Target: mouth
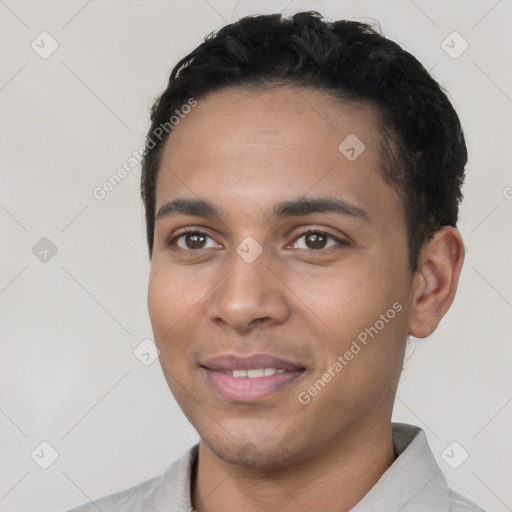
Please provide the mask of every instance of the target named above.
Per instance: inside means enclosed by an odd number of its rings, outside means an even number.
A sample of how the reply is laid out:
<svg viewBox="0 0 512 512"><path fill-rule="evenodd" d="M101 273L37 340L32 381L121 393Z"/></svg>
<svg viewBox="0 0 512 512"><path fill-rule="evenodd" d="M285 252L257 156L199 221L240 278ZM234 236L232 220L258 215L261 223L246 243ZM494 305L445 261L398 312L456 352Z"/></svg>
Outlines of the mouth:
<svg viewBox="0 0 512 512"><path fill-rule="evenodd" d="M264 354L260 354L248 357L240 357L233 355L218 356L204 361L200 367L208 385L213 388L214 392L224 400L239 403L253 403L263 400L288 387L305 373L306 368L301 364Z"/></svg>

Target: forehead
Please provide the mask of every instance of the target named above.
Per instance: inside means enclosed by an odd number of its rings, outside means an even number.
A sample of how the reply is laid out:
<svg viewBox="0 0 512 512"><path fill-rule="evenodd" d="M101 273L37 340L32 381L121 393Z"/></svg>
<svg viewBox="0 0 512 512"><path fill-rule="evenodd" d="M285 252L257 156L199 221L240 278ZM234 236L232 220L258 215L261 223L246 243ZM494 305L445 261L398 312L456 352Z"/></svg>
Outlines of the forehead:
<svg viewBox="0 0 512 512"><path fill-rule="evenodd" d="M378 115L372 106L358 102L344 103L328 93L314 89L286 87L275 87L260 91L252 91L240 89L224 89L199 99L196 107L179 121L170 134L164 148L157 182L156 199L156 211L164 203L175 197L211 197L227 208L245 205L246 210L279 202L287 198L317 193L323 195L340 195L362 209L365 203L386 202L383 195L395 193L380 177L381 136Z"/></svg>
<svg viewBox="0 0 512 512"><path fill-rule="evenodd" d="M173 130L167 141L166 148L171 145L175 147L186 141L193 129L199 140L186 142L221 144L225 143L242 142L244 138L251 138L250 142L273 145L297 142L305 143L304 134L316 146L321 138L327 144L335 142L344 134L357 133L364 134L367 143L372 144L373 140L380 138L379 119L376 108L366 102L340 100L330 93L305 87L275 86L260 90L230 88L211 93L198 100L198 104L190 114L183 116L179 123Z"/></svg>

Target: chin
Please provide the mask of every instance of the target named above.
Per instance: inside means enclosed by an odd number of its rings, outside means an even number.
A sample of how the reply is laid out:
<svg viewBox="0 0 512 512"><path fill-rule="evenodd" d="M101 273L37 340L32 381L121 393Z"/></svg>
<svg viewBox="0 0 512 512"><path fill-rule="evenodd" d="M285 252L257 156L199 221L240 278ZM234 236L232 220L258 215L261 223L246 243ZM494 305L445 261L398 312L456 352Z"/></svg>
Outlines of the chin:
<svg viewBox="0 0 512 512"><path fill-rule="evenodd" d="M228 449L224 449L224 447L209 446L210 450L219 458L230 464L251 468L258 468L264 465L264 456L258 447L249 441L244 444L241 443L236 446L229 447Z"/></svg>
<svg viewBox="0 0 512 512"><path fill-rule="evenodd" d="M202 441L215 456L227 463L248 468L267 470L286 466L293 463L297 456L296 450L291 446L287 446L283 439L270 439L256 440L246 435L241 438L231 437L228 434L220 439L210 440L202 437Z"/></svg>

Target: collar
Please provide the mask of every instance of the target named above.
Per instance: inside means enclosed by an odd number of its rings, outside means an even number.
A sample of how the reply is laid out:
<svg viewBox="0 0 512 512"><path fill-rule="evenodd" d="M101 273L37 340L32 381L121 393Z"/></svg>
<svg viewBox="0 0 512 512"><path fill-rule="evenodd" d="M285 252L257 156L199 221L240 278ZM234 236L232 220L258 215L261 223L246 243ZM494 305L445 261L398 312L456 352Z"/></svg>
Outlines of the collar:
<svg viewBox="0 0 512 512"><path fill-rule="evenodd" d="M394 462L385 472L377 482L356 506L352 508L350 512L398 511L403 512L429 512L433 510L444 512L450 509L448 484L432 453L423 430L418 427L401 423L392 423L392 430L393 443L397 457Z"/></svg>
<svg viewBox="0 0 512 512"><path fill-rule="evenodd" d="M359 503L350 512L381 512L385 511L416 512L429 512L433 510L440 512L446 512L450 510L449 493L447 482L436 461L428 444L424 431L418 427L401 423L392 423L392 440L397 458ZM181 512L188 512L192 511L191 500L191 478L193 469L197 460L199 444L195 444L181 458L174 462L160 478L155 490L146 498L144 510L156 512L170 511Z"/></svg>

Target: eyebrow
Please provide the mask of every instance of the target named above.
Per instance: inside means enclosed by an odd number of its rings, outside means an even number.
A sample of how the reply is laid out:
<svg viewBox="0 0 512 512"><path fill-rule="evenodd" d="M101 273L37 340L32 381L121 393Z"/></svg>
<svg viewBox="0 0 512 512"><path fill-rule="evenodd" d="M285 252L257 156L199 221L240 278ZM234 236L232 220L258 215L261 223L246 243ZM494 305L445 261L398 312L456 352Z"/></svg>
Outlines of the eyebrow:
<svg viewBox="0 0 512 512"><path fill-rule="evenodd" d="M341 199L330 197L308 198L300 197L295 199L276 203L273 207L272 213L269 220L275 222L281 219L294 216L303 216L315 213L334 213L343 216L347 216L357 218L369 222L368 214L362 209ZM171 217L175 215L184 215L222 220L222 212L220 208L212 202L205 199L198 198L194 199L178 198L165 204L159 209L157 216L157 220L166 217Z"/></svg>

